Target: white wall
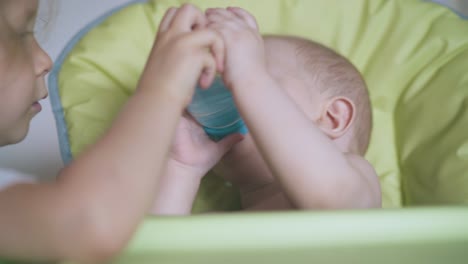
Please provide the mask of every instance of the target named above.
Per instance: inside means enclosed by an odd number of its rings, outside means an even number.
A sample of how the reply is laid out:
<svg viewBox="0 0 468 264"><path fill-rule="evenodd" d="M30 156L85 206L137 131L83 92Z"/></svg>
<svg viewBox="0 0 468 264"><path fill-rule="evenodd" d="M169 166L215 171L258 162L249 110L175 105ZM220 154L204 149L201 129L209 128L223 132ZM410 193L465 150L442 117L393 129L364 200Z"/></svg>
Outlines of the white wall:
<svg viewBox="0 0 468 264"><path fill-rule="evenodd" d="M465 16L468 16L468 0L431 0L434 2L440 3L446 5L456 11Z"/></svg>
<svg viewBox="0 0 468 264"><path fill-rule="evenodd" d="M42 102L43 110L39 115L35 117L31 124L29 136L24 141L17 145L4 147L0 148L0 167L12 168L35 175L45 179L54 177L62 166L62 161L60 156L55 123L48 98ZM113 8L129 1L130 0L60 0L58 1L40 1L40 17L50 4L56 9L55 14L49 14L48 19L52 18L50 26L43 32L39 33L39 41L54 61L63 48L75 33L88 23L100 15Z"/></svg>

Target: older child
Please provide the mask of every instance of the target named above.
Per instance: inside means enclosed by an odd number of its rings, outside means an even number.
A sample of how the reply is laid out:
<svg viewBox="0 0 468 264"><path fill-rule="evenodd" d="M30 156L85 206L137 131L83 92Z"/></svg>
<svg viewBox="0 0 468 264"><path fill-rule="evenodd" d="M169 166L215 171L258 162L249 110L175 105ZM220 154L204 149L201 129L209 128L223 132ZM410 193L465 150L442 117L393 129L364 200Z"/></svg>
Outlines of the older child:
<svg viewBox="0 0 468 264"><path fill-rule="evenodd" d="M31 260L36 262L70 260L82 262L102 262L117 254L125 245L152 204L161 173L167 170L173 171L168 164L168 156L173 136L182 114L194 91L194 86L199 79L201 86L207 87L213 79L216 71L221 69L224 51L222 39L214 31L205 27L207 22L203 12L190 5L186 5L178 9L170 9L163 19L154 45L136 92L130 99L107 133L69 166L62 170L56 182L45 184L36 184L20 179L13 180L0 191L0 254L1 258ZM30 120L41 111L40 100L47 96L44 77L53 65L50 58L39 46L32 33L38 4L38 0L0 0L0 145L14 144L22 140L27 133ZM225 143L212 145L214 149L225 151L231 146ZM15 177L14 173L0 170L0 177ZM162 73L155 79L154 72Z"/></svg>

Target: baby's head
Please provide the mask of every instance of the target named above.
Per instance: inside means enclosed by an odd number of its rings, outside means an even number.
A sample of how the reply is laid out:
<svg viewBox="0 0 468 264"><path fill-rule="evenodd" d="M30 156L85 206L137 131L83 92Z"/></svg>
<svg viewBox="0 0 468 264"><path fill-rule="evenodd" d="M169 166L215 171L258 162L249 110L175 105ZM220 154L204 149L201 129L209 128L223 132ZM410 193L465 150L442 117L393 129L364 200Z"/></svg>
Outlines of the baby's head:
<svg viewBox="0 0 468 264"><path fill-rule="evenodd" d="M369 98L365 83L359 72L349 61L332 50L314 42L300 38L280 36L264 36L267 67L270 74L304 114L339 147L341 151L358 155L364 155L368 147L371 129L371 110ZM214 169L219 175L223 175L225 179L235 182L239 186L260 186L273 182L268 167L259 152L251 136L247 134L244 140L233 147Z"/></svg>
<svg viewBox="0 0 468 264"><path fill-rule="evenodd" d="M280 36L267 36L263 38L265 42L266 61L269 73L304 114L339 147L342 152L364 155L368 146L371 129L371 110L369 98L365 83L358 70L347 60L332 50L314 42L300 38ZM265 186L275 181L255 144L250 134L247 134L244 140L234 146L215 167L214 171L244 190L249 190L255 186Z"/></svg>
<svg viewBox="0 0 468 264"><path fill-rule="evenodd" d="M299 107L327 136L337 143L343 152L349 152L360 155L364 155L368 147L372 123L371 107L366 85L360 73L347 59L328 48L315 42L301 38L281 36L265 36L265 49L268 69L270 73Z"/></svg>

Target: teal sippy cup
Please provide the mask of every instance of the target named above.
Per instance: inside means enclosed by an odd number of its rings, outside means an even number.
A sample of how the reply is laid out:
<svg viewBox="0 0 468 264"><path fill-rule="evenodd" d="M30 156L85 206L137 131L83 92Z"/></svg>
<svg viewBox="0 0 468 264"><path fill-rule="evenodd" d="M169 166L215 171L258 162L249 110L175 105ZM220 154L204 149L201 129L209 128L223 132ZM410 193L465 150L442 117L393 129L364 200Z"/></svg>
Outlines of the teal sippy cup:
<svg viewBox="0 0 468 264"><path fill-rule="evenodd" d="M231 92L226 87L220 77L216 76L211 86L207 89L202 89L198 86L197 86L191 102L188 107L188 111L198 123L202 126L204 130L213 140L217 141L230 134L237 133L246 134L248 130L235 105Z"/></svg>

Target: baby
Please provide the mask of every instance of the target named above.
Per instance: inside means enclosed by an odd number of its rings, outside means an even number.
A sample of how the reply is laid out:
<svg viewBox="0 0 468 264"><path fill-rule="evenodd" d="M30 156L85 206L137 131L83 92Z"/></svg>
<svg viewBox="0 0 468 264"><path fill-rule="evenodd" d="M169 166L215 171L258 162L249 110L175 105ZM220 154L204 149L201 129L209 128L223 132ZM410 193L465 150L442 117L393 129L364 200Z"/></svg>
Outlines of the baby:
<svg viewBox="0 0 468 264"><path fill-rule="evenodd" d="M381 207L381 195L378 177L372 166L363 158L368 146L371 129L371 107L365 83L357 69L347 60L330 49L309 40L287 36L261 36L255 19L245 10L239 8L207 9L208 28L216 30L224 38L225 58L222 74L227 87L231 90L238 109L250 131L243 137L232 135L219 144L233 147L225 154L221 151L210 151L218 154L218 158L205 159L205 162L185 163L181 144L177 144L171 160L183 165L185 171L204 163L203 172L211 169L240 190L243 210L329 209L368 208ZM191 185L167 176L154 209L154 213L169 214L187 213L191 206L199 183L198 179L192 184L195 188L182 187ZM194 128L193 121L186 121L191 130L193 142L207 141L200 128ZM200 144L199 155L208 157L206 150L214 143ZM168 174L181 174L172 172L176 169L168 169Z"/></svg>
<svg viewBox="0 0 468 264"><path fill-rule="evenodd" d="M247 135L244 140L233 147L214 168L215 173L234 184L240 190L243 208L249 210L283 210L295 208L307 209L318 208L374 207L380 206L380 190L377 176L370 164L362 158L367 149L370 137L372 117L370 103L365 83L357 69L347 60L330 49L313 41L289 36L263 36L267 73L294 105L293 113L286 113L275 109L265 118L274 119L281 118L285 122L270 130L282 131L283 135L279 140L286 144L298 144L285 149L291 148L290 156L278 152L279 159L284 160L286 170L290 167L291 173L285 172L284 179L275 176L268 164L268 157L263 158L262 152L251 135ZM292 119L296 115L300 115L315 126L324 135L314 135L317 131L301 133L293 124L289 125L288 114ZM301 135L308 138L315 137L322 142L307 149L306 139L301 143ZM267 93L261 100L271 100ZM287 178L296 178L296 184ZM305 161L300 165L292 165L299 164L301 159Z"/></svg>

